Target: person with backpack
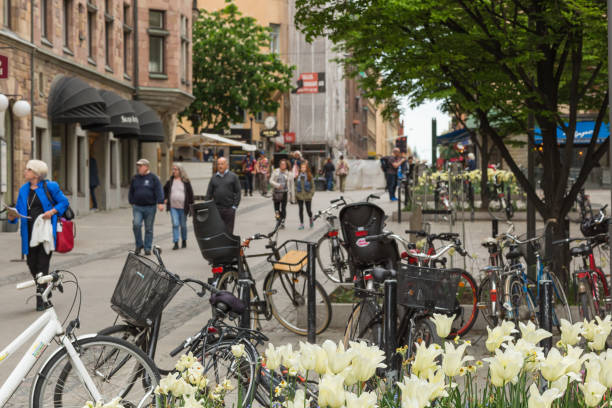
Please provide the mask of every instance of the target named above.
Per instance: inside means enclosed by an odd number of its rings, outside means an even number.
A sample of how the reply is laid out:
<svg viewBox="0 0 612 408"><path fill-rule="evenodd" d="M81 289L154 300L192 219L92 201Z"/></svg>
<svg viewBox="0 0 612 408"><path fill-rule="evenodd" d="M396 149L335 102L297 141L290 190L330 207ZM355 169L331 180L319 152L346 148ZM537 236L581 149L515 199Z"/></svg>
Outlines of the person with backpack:
<svg viewBox="0 0 612 408"><path fill-rule="evenodd" d="M57 237L57 225L59 217L65 213L69 206L69 201L61 190L58 183L46 179L48 172L48 167L45 162L38 160L29 160L26 165L24 173L25 184L20 188L15 209L9 209L7 216L10 223L15 223L21 218L21 231L22 254L26 255L27 263L30 272L34 280L40 274L45 275L49 274L50 261ZM35 225L50 220L52 236L48 237L53 243L47 241L46 243L41 242L33 245L32 237L37 234ZM37 283L36 288L36 311L42 311L51 307L51 302L43 303L41 296L45 288Z"/></svg>
<svg viewBox="0 0 612 408"><path fill-rule="evenodd" d="M295 181L295 196L297 200L299 211L300 225L298 229L303 230L304 228L304 223L303 210L305 205L309 220L309 224L310 228L313 228L313 219L311 207L312 200L315 191L312 173L308 161L303 161L300 167L300 171Z"/></svg>
<svg viewBox="0 0 612 408"><path fill-rule="evenodd" d="M275 212L282 222L281 228L285 228L286 212L287 202L295 203L294 196L294 178L289 166L289 162L285 159L281 159L279 163L279 167L273 171L269 181L271 186L273 187L273 196L272 194Z"/></svg>
<svg viewBox="0 0 612 408"><path fill-rule="evenodd" d="M345 182L349 172L349 165L344 159L343 155L340 155L339 160L336 167L336 174L338 178L339 184L339 188L342 193L345 191Z"/></svg>

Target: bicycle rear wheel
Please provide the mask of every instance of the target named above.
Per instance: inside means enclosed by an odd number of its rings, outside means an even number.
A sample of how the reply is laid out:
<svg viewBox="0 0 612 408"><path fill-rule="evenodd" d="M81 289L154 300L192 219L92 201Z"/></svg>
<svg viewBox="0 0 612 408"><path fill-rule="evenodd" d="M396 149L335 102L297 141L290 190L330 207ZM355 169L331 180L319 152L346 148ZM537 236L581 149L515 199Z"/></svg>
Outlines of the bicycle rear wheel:
<svg viewBox="0 0 612 408"><path fill-rule="evenodd" d="M376 345L383 350L383 332L382 309L374 299L364 299L354 307L347 324L343 339L345 349L349 347L349 341L364 341L371 345Z"/></svg>
<svg viewBox="0 0 612 408"><path fill-rule="evenodd" d="M238 272L234 270L227 270L219 279L217 285L218 289L228 291L235 295L237 297L239 297ZM253 307L253 302L259 301L257 300L255 292L252 287L250 292L251 301L251 305L249 306L251 310L250 323L250 329L257 330L261 328L261 325L259 321L259 315L258 311L254 305ZM236 324L239 324L240 319L235 319Z"/></svg>
<svg viewBox="0 0 612 408"><path fill-rule="evenodd" d="M532 321L537 326L539 326L537 305L529 288L525 291L524 282L521 278L514 276L506 279L511 279L508 288L508 294L510 301L510 310L505 310L504 313L511 313L512 319L515 323ZM527 284L530 288L535 288L535 283L528 277Z"/></svg>
<svg viewBox="0 0 612 408"><path fill-rule="evenodd" d="M478 295L478 300L479 306L482 310L482 314L485 319L487 323L491 328L496 327L499 321L499 316L496 314L500 311L499 307L501 306L497 299L492 300L491 291L491 282L489 277L485 277L482 281L479 288ZM493 310L493 305L495 302L495 313Z"/></svg>
<svg viewBox="0 0 612 408"><path fill-rule="evenodd" d="M308 282L307 275L302 272L295 273L272 270L266 277L264 284L264 292L273 314L280 324L289 330L299 335L307 335L308 324L307 323L307 290ZM325 290L319 282L315 282L316 322L316 334L319 334L326 330L331 320L332 309L330 300Z"/></svg>
<svg viewBox="0 0 612 408"><path fill-rule="evenodd" d="M462 271L457 292L456 313L456 317L453 322L451 332L448 338L453 338L458 335L463 336L467 334L476 322L479 313L478 306L478 287L474 278L466 271Z"/></svg>
<svg viewBox="0 0 612 408"><path fill-rule="evenodd" d="M317 259L318 265L325 275L332 281L336 283L346 282L347 279L350 279L350 272L348 262L348 255L346 250L337 237L335 244L329 236L325 235L317 242Z"/></svg>
<svg viewBox="0 0 612 408"><path fill-rule="evenodd" d="M553 320L552 324L553 326L553 334L560 334L561 319L564 319L573 324L573 320L570 307L564 290L560 280L553 272L549 272L549 275L553 283L553 316L552 314Z"/></svg>
<svg viewBox="0 0 612 408"><path fill-rule="evenodd" d="M159 373L154 364L140 349L124 340L114 337L97 336L77 340L72 343L78 353L79 357L104 400L107 403L118 396L123 407L156 406L153 392L159 381ZM61 348L53 357L44 364L34 382L32 400L34 408L49 407L80 407L93 398L89 393L65 348Z"/></svg>

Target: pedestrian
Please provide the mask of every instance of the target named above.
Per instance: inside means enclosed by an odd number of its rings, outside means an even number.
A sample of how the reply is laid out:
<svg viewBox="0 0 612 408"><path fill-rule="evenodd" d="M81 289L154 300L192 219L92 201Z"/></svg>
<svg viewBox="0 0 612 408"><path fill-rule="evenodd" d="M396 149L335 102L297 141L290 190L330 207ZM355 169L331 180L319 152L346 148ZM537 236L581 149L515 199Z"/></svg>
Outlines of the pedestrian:
<svg viewBox="0 0 612 408"><path fill-rule="evenodd" d="M129 189L128 200L133 208L133 229L135 240L135 252L138 256L144 247L145 255L150 255L153 241L153 229L156 212L156 204L159 211L163 211L164 207L164 195L161 183L158 177L150 171L150 161L141 157L136 163L137 167L137 174L132 178ZM142 226L144 220L144 244L142 238Z"/></svg>
<svg viewBox="0 0 612 408"><path fill-rule="evenodd" d="M330 158L328 158L324 166L323 167L322 171L324 174L326 181L327 190L329 191L333 191L333 179L335 170L335 166L332 162L331 156Z"/></svg>
<svg viewBox="0 0 612 408"><path fill-rule="evenodd" d="M279 163L279 167L273 171L269 181L273 188L273 195L272 195L275 213L282 220L281 228L285 227L287 200L294 204L294 178L289 169L289 164L286 159L282 159Z"/></svg>
<svg viewBox="0 0 612 408"><path fill-rule="evenodd" d="M309 224L310 228L313 228L313 220L311 206L313 196L315 192L313 178L308 161L303 161L300 167L300 171L295 181L295 196L297 200L299 211L300 224L299 229L303 231L304 227L303 208L305 205L309 220Z"/></svg>
<svg viewBox="0 0 612 408"><path fill-rule="evenodd" d="M194 201L194 196L191 184L187 174L183 166L178 163L174 163L172 167L172 175L164 187L164 191L166 210L170 212L173 231L173 250L177 250L179 247L178 243L179 239L179 228L182 241L181 247L186 249L187 231L186 220L191 211L191 206Z"/></svg>
<svg viewBox="0 0 612 408"><path fill-rule="evenodd" d="M208 186L205 200L214 200L220 215L224 222L228 233L233 234L235 218L235 214L240 202L241 196L241 187L239 178L234 172L230 171L227 159L220 156L217 160L217 171L211 179Z"/></svg>
<svg viewBox="0 0 612 408"><path fill-rule="evenodd" d="M387 184L387 188L391 201L397 201L397 198L395 196L395 191L397 186L398 172L398 168L404 163L405 159L401 157L399 148L394 148L392 152L392 156L388 157L380 163L386 163L386 165L383 165L385 170Z"/></svg>
<svg viewBox="0 0 612 408"><path fill-rule="evenodd" d="M242 170L245 176L245 196L249 195L252 196L253 184L253 176L255 164L254 160L248 151L242 163Z"/></svg>
<svg viewBox="0 0 612 408"><path fill-rule="evenodd" d="M92 202L92 206L91 211L98 211L98 205L95 193L95 188L100 185L98 170L97 162L95 158L90 156L89 161L90 166L89 171L89 177L90 193Z"/></svg>
<svg viewBox="0 0 612 408"><path fill-rule="evenodd" d="M467 156L467 167L469 171L477 170L476 169L477 165L475 160L475 156L474 153L470 152Z"/></svg>
<svg viewBox="0 0 612 408"><path fill-rule="evenodd" d="M21 218L20 234L21 238L21 251L26 257L29 270L34 280L40 274L45 275L49 274L49 267L52 254L52 249L42 243L32 246L31 239L35 223L40 216L44 220L50 220L52 228L53 249L57 235L57 226L58 216L62 215L69 206L69 202L57 183L46 179L48 172L48 167L45 162L38 160L31 160L26 163L24 174L25 183L19 190L15 211L9 210L7 216L10 223L15 223ZM51 302L43 303L41 296L46 286L36 284L36 310L41 311L51 307Z"/></svg>
<svg viewBox="0 0 612 408"><path fill-rule="evenodd" d="M269 161L262 152L259 157L256 164L256 177L257 177L260 190L262 196L266 197L267 195L268 184L269 172Z"/></svg>
<svg viewBox="0 0 612 408"><path fill-rule="evenodd" d="M340 155L340 157L336 167L336 174L338 177L339 184L339 188L342 193L344 193L345 189L345 182L349 172L349 165L344 159L343 155Z"/></svg>
<svg viewBox="0 0 612 408"><path fill-rule="evenodd" d="M299 174L302 162L304 161L302 155L300 151L294 151L291 160L291 170L293 174L293 179L297 178L298 174Z"/></svg>

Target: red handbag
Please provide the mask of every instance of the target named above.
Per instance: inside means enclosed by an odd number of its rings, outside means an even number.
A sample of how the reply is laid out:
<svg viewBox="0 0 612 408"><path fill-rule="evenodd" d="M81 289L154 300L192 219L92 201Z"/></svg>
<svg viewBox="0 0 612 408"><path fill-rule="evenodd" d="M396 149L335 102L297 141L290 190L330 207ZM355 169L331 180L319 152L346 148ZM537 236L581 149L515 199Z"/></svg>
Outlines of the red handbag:
<svg viewBox="0 0 612 408"><path fill-rule="evenodd" d="M76 235L76 228L74 223L64 218L60 218L57 223L56 246L55 251L61 253L67 253L71 251L74 247L74 239Z"/></svg>

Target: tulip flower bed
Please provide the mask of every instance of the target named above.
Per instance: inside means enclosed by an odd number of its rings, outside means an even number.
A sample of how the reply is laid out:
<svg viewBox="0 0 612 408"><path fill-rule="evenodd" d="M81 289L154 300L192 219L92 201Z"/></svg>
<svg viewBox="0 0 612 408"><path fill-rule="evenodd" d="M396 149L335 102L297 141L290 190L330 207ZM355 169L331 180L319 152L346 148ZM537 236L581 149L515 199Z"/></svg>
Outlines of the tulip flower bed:
<svg viewBox="0 0 612 408"><path fill-rule="evenodd" d="M476 361L469 353L470 343L459 338L440 344L415 344L413 356L407 358L408 346L397 349L403 360L395 382L377 375L389 375L384 354L378 347L361 342L351 342L348 349L327 339L321 346L301 342L298 351L288 344L277 348L270 343L265 351L262 363L270 370L283 370L287 377L270 392L273 397L272 407L299 408L321 407L338 408L467 408L562 408L609 407L612 394L612 350L604 350L612 327L612 322L609 316L604 319L573 324L563 320L560 339L546 356L538 343L551 336L550 332L537 328L533 323L515 325L509 321L489 330L485 345L491 356ZM182 356L177 365L177 372L165 378L156 390L158 401L162 407L222 407L225 392L235 386L226 381L219 384L210 384L203 375L200 363L192 356ZM433 319L440 338L446 338L453 318L435 314ZM308 393L298 386L300 377L314 380L316 386Z"/></svg>

